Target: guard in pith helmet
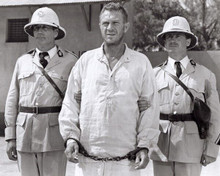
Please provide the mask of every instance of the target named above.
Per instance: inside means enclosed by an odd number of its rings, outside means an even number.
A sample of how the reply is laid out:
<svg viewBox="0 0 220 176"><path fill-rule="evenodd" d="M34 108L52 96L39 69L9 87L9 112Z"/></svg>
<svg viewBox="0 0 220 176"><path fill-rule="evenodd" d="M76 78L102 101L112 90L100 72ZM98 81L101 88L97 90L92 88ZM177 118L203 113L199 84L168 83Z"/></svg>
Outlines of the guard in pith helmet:
<svg viewBox="0 0 220 176"><path fill-rule="evenodd" d="M75 55L56 44L56 40L63 38L67 32L60 26L58 17L52 9L44 7L35 11L32 17L31 22L24 27L25 32L32 36L35 46L32 50L21 56L17 59L5 106L5 140L7 143L6 151L9 159L17 162L20 173L19 175L24 176L66 176L66 171L67 159L65 153L64 141L60 133L58 117L66 89L67 85L67 81L70 73L77 60Z"/></svg>
<svg viewBox="0 0 220 176"><path fill-rule="evenodd" d="M44 8L40 8L35 11L32 16L31 22L24 26L24 29L27 34L33 37L33 26L36 25L46 25L51 26L57 29L58 29L58 36L54 39L58 40L64 38L66 34L66 32L64 28L60 26L59 19L56 13L52 9L47 7L42 7Z"/></svg>
<svg viewBox="0 0 220 176"><path fill-rule="evenodd" d="M185 33L187 37L191 39L191 43L190 44L187 48L187 49L191 49L191 48L195 47L198 41L197 37L191 32L189 23L188 22L184 17L179 16L175 16L170 18L165 22L162 32L157 35L157 41L160 45L164 47L164 34L176 32Z"/></svg>
<svg viewBox="0 0 220 176"><path fill-rule="evenodd" d="M198 38L191 32L189 24L184 17L175 16L168 19L165 23L162 32L157 35L157 40L160 45L164 47L167 54L167 60L162 64L154 68L158 92L159 93L160 115L160 120L159 125L160 133L157 145L151 150L150 157L153 162L153 171L155 176L201 176L202 166L206 166L214 162L218 156L219 146L216 145L220 131L220 120L219 116L220 112L220 106L219 97L216 86L216 77L214 73L203 65L195 62L188 54L188 49L195 47ZM200 115L195 113L195 99L199 99L204 102L211 110L211 117L209 121L209 116L203 116L210 112L199 110Z"/></svg>

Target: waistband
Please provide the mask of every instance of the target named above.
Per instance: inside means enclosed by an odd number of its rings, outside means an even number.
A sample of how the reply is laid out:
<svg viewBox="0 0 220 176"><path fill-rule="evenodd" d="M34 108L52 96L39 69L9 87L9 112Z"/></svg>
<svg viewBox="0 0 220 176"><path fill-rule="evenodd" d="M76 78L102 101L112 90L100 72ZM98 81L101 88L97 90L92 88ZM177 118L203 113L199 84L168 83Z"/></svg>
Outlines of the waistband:
<svg viewBox="0 0 220 176"><path fill-rule="evenodd" d="M177 121L194 121L193 115L192 113L186 114L166 114L160 113L160 120L168 120L172 122Z"/></svg>
<svg viewBox="0 0 220 176"><path fill-rule="evenodd" d="M30 107L20 106L19 108L19 112L31 113L35 114L39 114L52 113L56 113L60 112L61 108L61 106L45 107L37 107L39 106L34 107Z"/></svg>

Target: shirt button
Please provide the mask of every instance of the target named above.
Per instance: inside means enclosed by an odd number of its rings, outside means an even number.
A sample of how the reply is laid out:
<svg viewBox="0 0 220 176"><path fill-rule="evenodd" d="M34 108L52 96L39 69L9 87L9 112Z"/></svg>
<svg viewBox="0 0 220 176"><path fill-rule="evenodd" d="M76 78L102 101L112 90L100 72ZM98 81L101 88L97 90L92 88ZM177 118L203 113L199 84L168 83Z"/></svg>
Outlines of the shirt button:
<svg viewBox="0 0 220 176"><path fill-rule="evenodd" d="M179 92L176 92L175 95L178 96L179 94Z"/></svg>

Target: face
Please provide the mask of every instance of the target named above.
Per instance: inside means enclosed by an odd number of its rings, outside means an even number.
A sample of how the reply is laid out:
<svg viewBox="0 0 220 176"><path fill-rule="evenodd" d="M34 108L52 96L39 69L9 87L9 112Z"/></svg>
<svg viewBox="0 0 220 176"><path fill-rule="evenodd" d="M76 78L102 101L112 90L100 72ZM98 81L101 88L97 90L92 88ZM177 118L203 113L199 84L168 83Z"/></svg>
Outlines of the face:
<svg viewBox="0 0 220 176"><path fill-rule="evenodd" d="M34 37L36 41L37 45L39 49L43 47L50 48L52 48L55 44L55 38L56 38L58 34L58 30L53 28L52 26L44 25L34 25L33 27L33 31Z"/></svg>
<svg viewBox="0 0 220 176"><path fill-rule="evenodd" d="M191 39L187 39L185 34L183 33L168 33L164 35L165 39L165 47L168 52L177 52L182 53L180 52L185 52L187 51L187 47L190 45L191 41Z"/></svg>
<svg viewBox="0 0 220 176"><path fill-rule="evenodd" d="M124 22L123 16L120 12L116 11L109 11L107 10L103 12L100 17L100 28L102 37L104 41L107 45L116 45L120 44L123 40L124 36L127 31L129 27L129 23Z"/></svg>

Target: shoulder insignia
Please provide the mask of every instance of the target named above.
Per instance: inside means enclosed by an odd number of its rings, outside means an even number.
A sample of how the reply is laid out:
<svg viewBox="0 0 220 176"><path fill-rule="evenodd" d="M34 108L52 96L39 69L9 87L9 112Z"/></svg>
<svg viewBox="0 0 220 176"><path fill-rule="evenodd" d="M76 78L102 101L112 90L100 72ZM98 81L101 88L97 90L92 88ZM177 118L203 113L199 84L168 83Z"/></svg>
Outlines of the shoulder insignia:
<svg viewBox="0 0 220 176"><path fill-rule="evenodd" d="M167 59L165 62L158 64L160 65L154 66L157 67L161 67L167 65L168 61Z"/></svg>
<svg viewBox="0 0 220 176"><path fill-rule="evenodd" d="M190 61L191 65L196 66L196 62L194 60L190 59Z"/></svg>
<svg viewBox="0 0 220 176"><path fill-rule="evenodd" d="M63 52L60 50L58 50L57 53L59 57L63 57Z"/></svg>
<svg viewBox="0 0 220 176"><path fill-rule="evenodd" d="M37 50L33 49L27 52L27 54L29 54L33 56L35 55L36 51Z"/></svg>
<svg viewBox="0 0 220 176"><path fill-rule="evenodd" d="M78 58L78 56L75 52L67 50L64 50L67 52L73 55L77 58Z"/></svg>

